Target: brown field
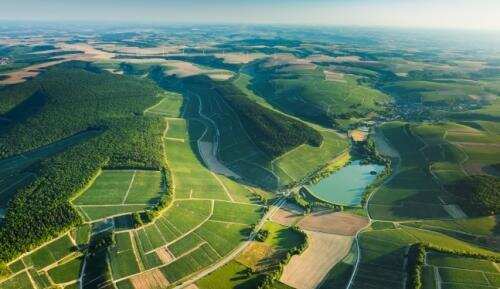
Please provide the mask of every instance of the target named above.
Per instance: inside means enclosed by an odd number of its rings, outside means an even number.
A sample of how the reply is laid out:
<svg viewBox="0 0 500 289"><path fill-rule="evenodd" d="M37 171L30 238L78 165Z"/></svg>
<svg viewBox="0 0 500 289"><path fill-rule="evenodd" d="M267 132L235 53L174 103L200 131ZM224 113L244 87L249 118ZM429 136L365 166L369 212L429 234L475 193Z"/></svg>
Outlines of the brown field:
<svg viewBox="0 0 500 289"><path fill-rule="evenodd" d="M218 53L214 55L215 57L223 59L225 63L232 64L245 64L255 60L261 58L265 57L265 54L261 53L227 53L221 54L223 53Z"/></svg>
<svg viewBox="0 0 500 289"><path fill-rule="evenodd" d="M161 247L157 249L156 248L155 252L159 258L162 262L164 264L170 263L174 258L173 256L166 247Z"/></svg>
<svg viewBox="0 0 500 289"><path fill-rule="evenodd" d="M255 271L260 271L266 268L266 265L273 261L272 257L275 252L270 245L261 242L253 241L235 260L244 265L251 268Z"/></svg>
<svg viewBox="0 0 500 289"><path fill-rule="evenodd" d="M139 47L124 46L120 45L112 44L102 44L95 46L103 50L114 53L128 54L142 56L150 56L167 54L171 54L180 53L182 50L182 46L163 46L143 48Z"/></svg>
<svg viewBox="0 0 500 289"><path fill-rule="evenodd" d="M14 84L24 82L28 78L37 76L43 69L59 64L63 62L74 60L91 61L109 59L115 56L114 55L103 51L98 50L86 43L70 44L60 43L56 45L60 50L67 51L80 51L84 54L74 54L64 55L60 57L64 59L54 61L50 61L26 67L26 68L6 74L8 77L0 82L0 84Z"/></svg>
<svg viewBox="0 0 500 289"><path fill-rule="evenodd" d="M349 134L353 141L365 141L367 137L368 134L367 133L360 130L351 130L349 133Z"/></svg>
<svg viewBox="0 0 500 289"><path fill-rule="evenodd" d="M296 206L291 204L287 204L287 205L283 207L276 211L276 213L271 217L271 221L278 223L282 225L289 226L296 224L302 217L303 219L303 212L300 208Z"/></svg>
<svg viewBox="0 0 500 289"><path fill-rule="evenodd" d="M130 279L135 289L149 289L166 288L170 283L161 272L160 270L156 269L131 277Z"/></svg>
<svg viewBox="0 0 500 289"><path fill-rule="evenodd" d="M187 285L189 286L184 287L184 289L199 289L199 287L197 285L193 283L194 284Z"/></svg>
<svg viewBox="0 0 500 289"><path fill-rule="evenodd" d="M346 213L340 212L320 212L312 215L307 216L298 222L298 226L304 230L322 232L324 233L335 234L346 236L352 236L356 234L356 232L368 224L368 220L362 217Z"/></svg>
<svg viewBox="0 0 500 289"><path fill-rule="evenodd" d="M309 244L306 250L300 255L293 256L288 264L284 268L280 281L297 289L309 289L316 288L334 265L347 255L352 243L353 237L349 236L343 236L319 232L305 231L308 236L308 240Z"/></svg>

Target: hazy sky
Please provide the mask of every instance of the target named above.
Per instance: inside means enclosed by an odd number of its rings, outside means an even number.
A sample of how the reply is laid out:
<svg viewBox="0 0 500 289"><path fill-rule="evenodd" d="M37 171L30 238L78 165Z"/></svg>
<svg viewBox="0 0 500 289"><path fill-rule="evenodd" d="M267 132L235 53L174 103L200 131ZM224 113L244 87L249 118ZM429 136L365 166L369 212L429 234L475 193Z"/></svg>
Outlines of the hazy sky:
<svg viewBox="0 0 500 289"><path fill-rule="evenodd" d="M7 20L91 20L158 22L182 22L243 23L308 24L376 26L424 27L487 29L500 30L500 0L0 0L0 19Z"/></svg>

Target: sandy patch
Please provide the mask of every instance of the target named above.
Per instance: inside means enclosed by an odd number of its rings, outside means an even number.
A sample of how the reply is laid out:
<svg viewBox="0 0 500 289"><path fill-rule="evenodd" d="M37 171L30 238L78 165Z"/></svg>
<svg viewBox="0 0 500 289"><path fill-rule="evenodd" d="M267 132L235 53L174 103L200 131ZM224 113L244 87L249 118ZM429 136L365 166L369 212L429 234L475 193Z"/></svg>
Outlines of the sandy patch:
<svg viewBox="0 0 500 289"><path fill-rule="evenodd" d="M213 55L218 58L223 59L224 63L233 64L245 64L261 58L265 57L266 55L262 53L217 53Z"/></svg>
<svg viewBox="0 0 500 289"><path fill-rule="evenodd" d="M239 262L255 271L261 271L268 267L268 265L272 264L274 260L272 257L275 251L270 245L261 242L253 241L235 260Z"/></svg>
<svg viewBox="0 0 500 289"><path fill-rule="evenodd" d="M56 61L51 61L47 62L26 67L26 68L6 74L7 78L3 80L0 80L0 84L13 84L20 83L26 81L26 79L37 76L44 69L48 67L56 65L68 60L58 60Z"/></svg>
<svg viewBox="0 0 500 289"><path fill-rule="evenodd" d="M346 236L352 236L356 234L356 232L368 224L368 220L362 217L346 213L340 212L330 212L321 212L310 215L305 217L299 221L298 226L305 230L321 232L325 233L336 234Z"/></svg>
<svg viewBox="0 0 500 289"><path fill-rule="evenodd" d="M309 244L307 249L300 255L293 256L288 264L284 268L280 281L297 289L309 289L316 288L328 273L330 269L348 254L353 238L349 236L343 236L319 232L305 231L308 236L308 240Z"/></svg>
<svg viewBox="0 0 500 289"><path fill-rule="evenodd" d="M330 70L324 70L325 78L325 80L329 81L333 81L337 82L346 83L346 81L344 78L344 74Z"/></svg>
<svg viewBox="0 0 500 289"><path fill-rule="evenodd" d="M315 55L308 56L306 59L311 62L333 62L335 61L335 57L330 56L322 54L313 54Z"/></svg>
<svg viewBox="0 0 500 289"><path fill-rule="evenodd" d="M199 288L196 284L192 283L194 284L191 284L186 287L183 288L185 289L199 289Z"/></svg>
<svg viewBox="0 0 500 289"><path fill-rule="evenodd" d="M300 208L295 206L291 204L288 204L288 205L277 210L273 216L272 214L271 220L282 225L288 226L296 224L302 217L303 219L303 212Z"/></svg>
<svg viewBox="0 0 500 289"><path fill-rule="evenodd" d="M209 73L207 74L211 79L216 80L227 80L234 76L233 75L232 73L220 72L222 73Z"/></svg>
<svg viewBox="0 0 500 289"><path fill-rule="evenodd" d="M352 139L354 141L365 141L366 139L368 134L366 132L359 130L351 130L350 132L349 130L349 135Z"/></svg>
<svg viewBox="0 0 500 289"><path fill-rule="evenodd" d="M350 56L341 56L335 57L334 61L337 62L341 63L342 62L360 62L361 60L362 59L358 56L352 55Z"/></svg>
<svg viewBox="0 0 500 289"><path fill-rule="evenodd" d="M174 257L169 250L165 247L161 247L157 249L156 248L155 252L159 258L162 262L164 264L170 263L174 258Z"/></svg>
<svg viewBox="0 0 500 289"><path fill-rule="evenodd" d="M194 75L202 73L202 69L189 62L182 61L178 60L169 60L164 63L167 66L173 68L166 71L167 76L168 75L174 75L174 74L181 77L185 77Z"/></svg>
<svg viewBox="0 0 500 289"><path fill-rule="evenodd" d="M198 145L201 156L205 163L211 171L220 174L227 176L234 177L238 179L241 178L236 173L232 171L219 161L216 157L214 151L213 143L209 142L199 141Z"/></svg>
<svg viewBox="0 0 500 289"><path fill-rule="evenodd" d="M150 289L163 288L167 287L170 283L161 272L158 268L144 273L139 275L134 276L130 278L132 284L135 289Z"/></svg>
<svg viewBox="0 0 500 289"><path fill-rule="evenodd" d="M73 60L86 60L90 61L97 60L107 60L113 58L115 54L96 49L96 48L91 45L87 43L76 43L74 44L60 43L55 46L63 50L70 51L80 51L84 53L73 57L67 57Z"/></svg>

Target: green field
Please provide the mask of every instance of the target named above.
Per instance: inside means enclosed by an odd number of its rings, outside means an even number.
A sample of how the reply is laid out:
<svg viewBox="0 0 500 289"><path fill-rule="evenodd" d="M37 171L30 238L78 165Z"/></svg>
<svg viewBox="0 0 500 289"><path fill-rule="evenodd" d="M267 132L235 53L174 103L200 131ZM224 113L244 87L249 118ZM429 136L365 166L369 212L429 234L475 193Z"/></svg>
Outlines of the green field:
<svg viewBox="0 0 500 289"><path fill-rule="evenodd" d="M60 284L67 283L71 281L78 280L80 276L83 262L83 257L78 257L51 269L47 272L51 279L56 283Z"/></svg>
<svg viewBox="0 0 500 289"><path fill-rule="evenodd" d="M146 114L151 114L163 116L168 117L180 117L181 113L183 101L182 95L175 93L171 92L167 92L160 96L164 97L159 103L145 111Z"/></svg>
<svg viewBox="0 0 500 289"><path fill-rule="evenodd" d="M234 288L247 289L251 289L256 288L256 283L260 277L256 275L250 275L250 276L246 274L247 269L248 268L234 261L231 261L219 269L203 278L196 283L200 289L230 289Z"/></svg>
<svg viewBox="0 0 500 289"><path fill-rule="evenodd" d="M67 234L64 236L44 246L28 255L23 258L24 263L29 266L31 265L38 270L42 269L58 261L64 257L74 252L74 246Z"/></svg>
<svg viewBox="0 0 500 289"><path fill-rule="evenodd" d="M292 64L273 64L274 59L270 59L257 67L252 88L269 103L275 107L285 112L325 126L333 126L336 120L348 119L352 117L364 117L371 112L380 112L384 110L384 105L389 101L389 97L377 90L358 82L358 77L351 75L345 75L342 81L330 81L326 79L325 74L321 68L308 68L296 67Z"/></svg>
<svg viewBox="0 0 500 289"><path fill-rule="evenodd" d="M91 221L111 216L140 211L157 203L163 193L162 182L162 174L158 171L130 170L123 171L117 170L103 170L88 189L73 201L73 204L80 210L87 221Z"/></svg>
<svg viewBox="0 0 500 289"><path fill-rule="evenodd" d="M116 244L110 250L109 254L110 262L112 273L113 279L119 279L139 272L139 267L136 261L136 257L132 248L132 241L129 232L125 232L123 233L115 234L115 240Z"/></svg>
<svg viewBox="0 0 500 289"><path fill-rule="evenodd" d="M427 263L426 270L430 272L425 274L424 273L423 278L424 283L430 283L436 280L436 275L439 274L440 286L442 288L497 288L500 283L500 273L494 263L490 261L433 252L431 251L426 254Z"/></svg>

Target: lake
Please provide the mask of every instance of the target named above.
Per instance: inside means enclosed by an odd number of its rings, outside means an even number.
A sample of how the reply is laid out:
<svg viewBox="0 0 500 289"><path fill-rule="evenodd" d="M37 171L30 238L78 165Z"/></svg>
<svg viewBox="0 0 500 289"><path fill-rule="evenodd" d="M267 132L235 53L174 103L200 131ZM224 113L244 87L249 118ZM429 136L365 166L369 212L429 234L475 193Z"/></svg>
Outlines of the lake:
<svg viewBox="0 0 500 289"><path fill-rule="evenodd" d="M372 183L380 172L384 170L384 166L373 164L360 164L359 160L352 162L348 165L333 173L315 184L306 187L317 197L323 200L336 204L352 206L360 205L362 197L366 187ZM371 171L376 171L377 175L370 174Z"/></svg>

